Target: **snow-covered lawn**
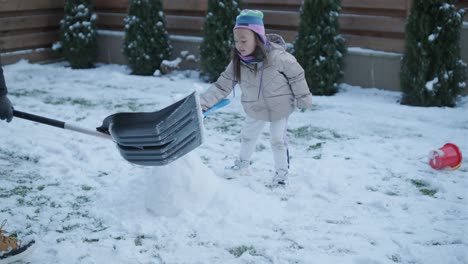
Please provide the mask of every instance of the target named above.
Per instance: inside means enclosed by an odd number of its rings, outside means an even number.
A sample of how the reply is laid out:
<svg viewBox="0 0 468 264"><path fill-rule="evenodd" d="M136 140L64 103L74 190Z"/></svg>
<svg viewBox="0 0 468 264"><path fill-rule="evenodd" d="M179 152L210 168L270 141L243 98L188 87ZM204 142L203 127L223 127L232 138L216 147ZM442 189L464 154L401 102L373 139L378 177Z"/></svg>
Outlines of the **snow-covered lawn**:
<svg viewBox="0 0 468 264"><path fill-rule="evenodd" d="M465 158L460 169L453 171L434 171L428 164L428 153L448 142L455 143L468 156L468 97L460 98L457 108L427 108L403 106L398 103L400 93L342 85L339 94L329 97L314 96L314 110L293 113L289 122L289 137L291 160L290 188L273 190L264 186L271 181L273 164L267 128L261 138L253 158L254 176L228 180L222 178L227 172L224 168L232 164L239 149L239 134L244 116L238 97L232 98L233 103L205 119L205 143L190 154L164 167L143 167L130 164L123 159L112 142L15 118L12 123L0 122L0 220L7 219L6 229L15 232L23 239L37 239L37 248L24 262L29 263L332 263L374 264L395 263L468 263L467 227L468 223L468 166ZM11 99L16 109L66 121L93 129L107 116L117 112L158 110L197 89L209 87L198 80L196 72L178 72L162 77L133 77L125 66L101 65L91 70L72 70L61 64L42 65L20 62L3 68Z"/></svg>

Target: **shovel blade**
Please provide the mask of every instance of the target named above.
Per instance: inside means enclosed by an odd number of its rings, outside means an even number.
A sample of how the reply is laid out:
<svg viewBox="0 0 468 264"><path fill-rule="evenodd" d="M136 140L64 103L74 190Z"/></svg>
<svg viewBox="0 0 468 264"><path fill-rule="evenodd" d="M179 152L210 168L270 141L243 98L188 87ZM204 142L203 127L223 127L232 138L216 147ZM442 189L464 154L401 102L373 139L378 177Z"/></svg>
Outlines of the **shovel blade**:
<svg viewBox="0 0 468 264"><path fill-rule="evenodd" d="M97 128L98 131L110 134L117 145L119 151L123 158L132 163L147 166L160 166L168 164L188 153L202 144L203 140L203 119L198 99L195 93L192 94L175 103L155 112L116 113L104 119L102 127Z"/></svg>

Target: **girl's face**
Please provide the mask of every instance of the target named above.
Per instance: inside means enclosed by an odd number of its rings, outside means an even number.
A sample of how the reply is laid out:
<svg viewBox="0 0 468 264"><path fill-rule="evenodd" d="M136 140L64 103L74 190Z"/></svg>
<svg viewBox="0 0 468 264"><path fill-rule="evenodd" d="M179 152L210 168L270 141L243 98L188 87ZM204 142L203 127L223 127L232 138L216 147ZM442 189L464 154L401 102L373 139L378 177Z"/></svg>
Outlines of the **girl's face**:
<svg viewBox="0 0 468 264"><path fill-rule="evenodd" d="M234 30L234 35L235 47L239 53L240 55L245 56L252 54L255 50L256 48L256 44L255 33L249 29L243 28L238 28Z"/></svg>

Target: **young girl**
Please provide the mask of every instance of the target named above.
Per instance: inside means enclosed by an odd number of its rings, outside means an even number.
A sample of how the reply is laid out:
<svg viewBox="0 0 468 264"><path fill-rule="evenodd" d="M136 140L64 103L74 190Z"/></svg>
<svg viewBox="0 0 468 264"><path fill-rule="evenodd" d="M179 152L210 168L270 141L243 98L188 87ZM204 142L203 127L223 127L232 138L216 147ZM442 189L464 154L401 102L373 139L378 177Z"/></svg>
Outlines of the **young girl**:
<svg viewBox="0 0 468 264"><path fill-rule="evenodd" d="M288 180L289 158L286 134L288 117L294 110L296 106L301 109L311 108L312 104L312 97L305 79L303 69L292 55L286 52L284 40L278 35L266 35L263 23L263 12L255 10L243 10L237 17L235 26L233 30L235 43L232 54L232 60L216 82L211 85L209 89L200 96L201 107L205 110L211 107L221 100L229 95L234 88L235 84L239 84L242 93L241 100L243 108L247 115L241 134L241 148L239 156L232 169L240 171L240 175L250 175L250 160L258 138L266 123L270 123L271 146L273 153L275 165L275 174L273 178L273 185L286 185Z"/></svg>

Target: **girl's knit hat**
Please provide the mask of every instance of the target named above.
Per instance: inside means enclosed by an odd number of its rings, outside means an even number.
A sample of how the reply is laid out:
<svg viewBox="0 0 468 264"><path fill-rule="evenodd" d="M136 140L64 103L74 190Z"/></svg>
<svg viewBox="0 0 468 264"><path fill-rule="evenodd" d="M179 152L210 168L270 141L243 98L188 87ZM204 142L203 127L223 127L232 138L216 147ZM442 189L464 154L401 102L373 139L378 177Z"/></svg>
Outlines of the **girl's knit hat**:
<svg viewBox="0 0 468 264"><path fill-rule="evenodd" d="M263 19L263 12L262 12L258 10L251 10L245 9L241 11L241 13L237 16L236 20L236 24L234 28L235 29L240 28L244 28L249 29L256 33L261 39L265 44L266 42L265 30L264 26Z"/></svg>

